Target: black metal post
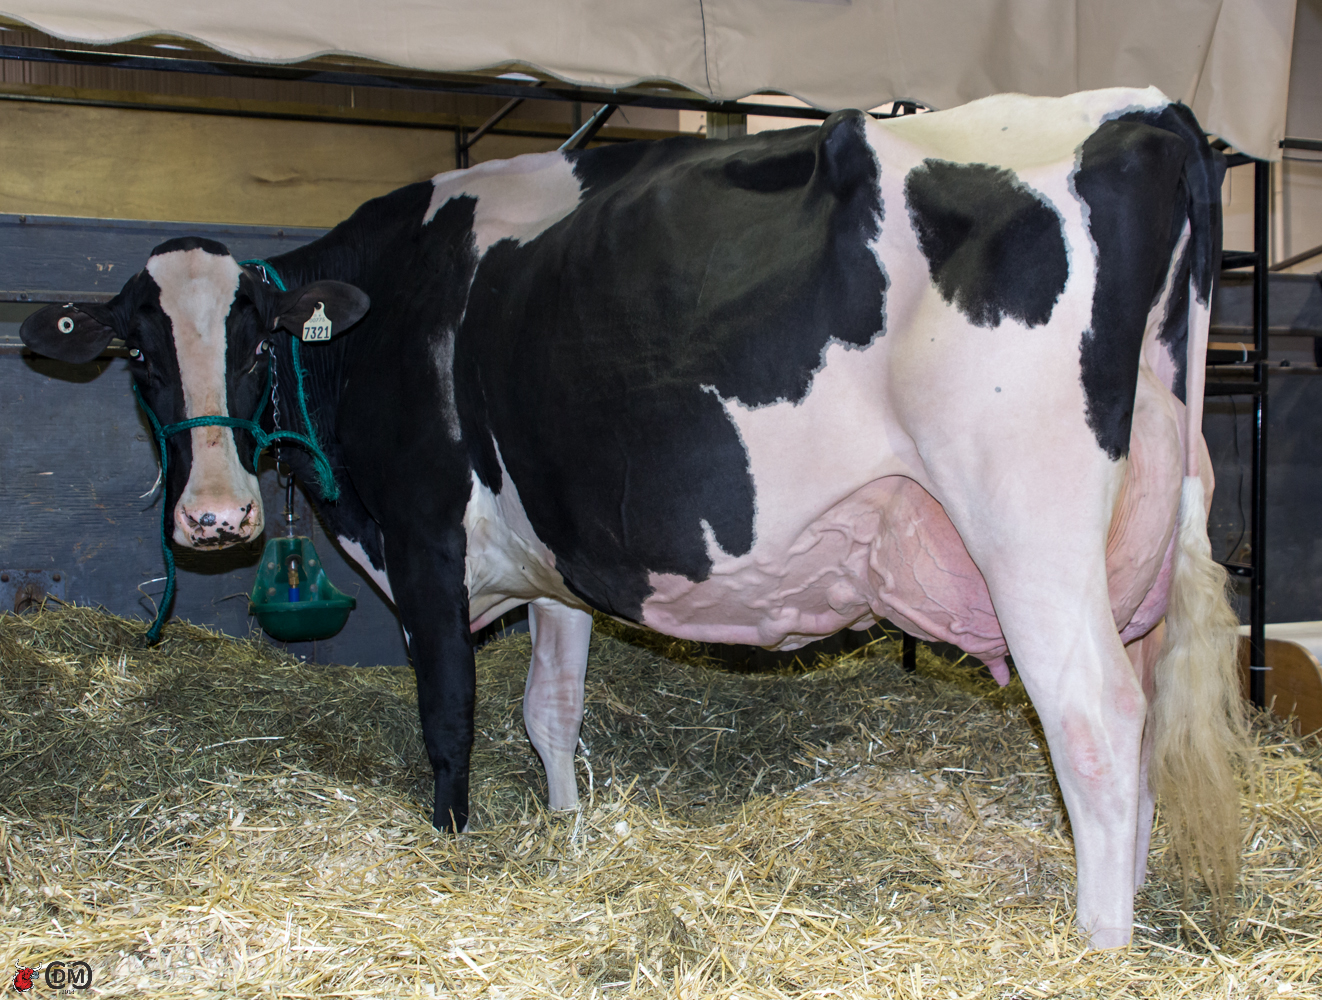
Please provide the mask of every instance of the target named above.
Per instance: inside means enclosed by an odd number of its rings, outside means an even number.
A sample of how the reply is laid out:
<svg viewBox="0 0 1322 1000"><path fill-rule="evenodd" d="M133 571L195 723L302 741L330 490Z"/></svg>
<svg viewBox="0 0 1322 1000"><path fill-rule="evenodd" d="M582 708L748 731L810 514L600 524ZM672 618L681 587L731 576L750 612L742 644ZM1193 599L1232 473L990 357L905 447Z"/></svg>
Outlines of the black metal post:
<svg viewBox="0 0 1322 1000"><path fill-rule="evenodd" d="M484 96L597 103L610 102L614 105L693 110L823 120L831 114L827 110L802 106L745 104L738 101L707 101L698 96L684 97L650 91L636 91L501 79L470 74L412 75L385 70L348 71L303 65L278 65L218 59L182 58L137 55L85 49L72 50L35 46L0 45L0 59L99 67L123 70L148 70L262 79L291 80L306 83L412 90ZM873 113L874 118L899 117L903 111ZM245 116L262 117L261 113L244 111Z"/></svg>
<svg viewBox="0 0 1322 1000"><path fill-rule="evenodd" d="M456 128L456 170L470 167L470 150L478 141L522 104L527 98L517 97L510 100L474 131L469 135L467 129L461 125ZM532 83L532 87L541 87L541 81Z"/></svg>
<svg viewBox="0 0 1322 1000"><path fill-rule="evenodd" d="M1250 698L1255 706L1262 708L1265 703L1265 584L1267 469L1268 365L1268 286L1270 163L1258 160L1254 165L1254 224L1253 319L1255 352L1254 381L1259 386L1254 396L1254 414L1251 459L1251 557L1252 574L1250 582Z"/></svg>
<svg viewBox="0 0 1322 1000"><path fill-rule="evenodd" d="M469 164L469 144L467 140L467 130L464 126L460 125L455 128L454 136L455 140L455 169L465 169Z"/></svg>
<svg viewBox="0 0 1322 1000"><path fill-rule="evenodd" d="M577 127L573 134L558 148L562 150L580 150L586 148L588 144L597 134L617 109L618 105L610 104L605 104L596 111L588 121Z"/></svg>
<svg viewBox="0 0 1322 1000"><path fill-rule="evenodd" d="M916 657L917 641L914 636L904 633L902 636L902 665L904 670L911 673L916 672Z"/></svg>

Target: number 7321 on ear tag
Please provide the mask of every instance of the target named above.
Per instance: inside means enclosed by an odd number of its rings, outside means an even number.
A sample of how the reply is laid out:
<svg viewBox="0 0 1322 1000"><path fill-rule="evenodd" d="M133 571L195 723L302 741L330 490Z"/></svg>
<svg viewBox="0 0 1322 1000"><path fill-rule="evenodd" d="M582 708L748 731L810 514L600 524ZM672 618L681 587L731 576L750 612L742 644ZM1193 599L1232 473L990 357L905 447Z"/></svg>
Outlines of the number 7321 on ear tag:
<svg viewBox="0 0 1322 1000"><path fill-rule="evenodd" d="M302 342L310 342L327 341L331 339L333 327L331 321L324 312L324 303L318 302L317 306L307 321L303 324L301 338Z"/></svg>

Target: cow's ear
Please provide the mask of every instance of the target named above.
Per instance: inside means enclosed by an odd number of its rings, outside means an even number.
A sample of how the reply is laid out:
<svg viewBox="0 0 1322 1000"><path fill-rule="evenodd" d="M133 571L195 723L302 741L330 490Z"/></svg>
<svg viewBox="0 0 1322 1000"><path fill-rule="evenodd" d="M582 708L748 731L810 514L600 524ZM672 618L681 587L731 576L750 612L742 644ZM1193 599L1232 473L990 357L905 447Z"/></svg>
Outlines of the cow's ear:
<svg viewBox="0 0 1322 1000"><path fill-rule="evenodd" d="M21 325L20 336L25 345L38 354L70 363L85 363L98 357L116 333L112 325L112 312L107 306L93 303L67 303L62 305L50 305L29 316Z"/></svg>
<svg viewBox="0 0 1322 1000"><path fill-rule="evenodd" d="M319 308L331 325L331 335L343 332L359 321L370 307L370 298L356 286L342 282L326 280L311 283L280 294L276 304L276 315L271 328L281 327L296 336L303 336L305 326ZM308 336L303 339L329 339L322 336Z"/></svg>

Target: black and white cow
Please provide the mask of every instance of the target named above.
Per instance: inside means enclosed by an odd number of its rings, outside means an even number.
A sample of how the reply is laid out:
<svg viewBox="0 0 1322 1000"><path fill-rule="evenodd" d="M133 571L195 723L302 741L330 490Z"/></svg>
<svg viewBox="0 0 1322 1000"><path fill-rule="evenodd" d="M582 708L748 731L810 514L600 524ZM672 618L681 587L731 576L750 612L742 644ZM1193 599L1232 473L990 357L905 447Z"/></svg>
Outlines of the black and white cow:
<svg viewBox="0 0 1322 1000"><path fill-rule="evenodd" d="M343 494L319 513L400 612L417 678L422 727L435 776L435 824L461 830L467 821L475 678L470 631L529 601L534 645L525 706L527 729L547 768L553 808L577 804L573 767L592 608L680 637L786 648L885 616L922 638L948 640L986 661L1003 684L1011 651L1044 727L1076 835L1079 924L1098 947L1129 941L1134 887L1143 880L1156 783L1176 832L1195 847L1223 890L1234 883L1238 810L1227 758L1238 738L1231 616L1204 527L1211 476L1199 428L1209 297L1220 254L1219 164L1189 111L1153 90L1108 90L1058 99L996 96L949 111L880 122L850 111L808 127L721 142L681 139L521 157L440 175L369 202L324 238L269 262L288 293L209 240L164 243L110 304L49 306L22 327L34 351L78 361L123 337L142 396L163 423L213 414L249 417L265 387L265 351L275 352L281 384L292 385L289 338L321 302L338 336L305 348L310 406ZM208 548L258 536L264 526L247 431L209 426L171 437L167 491L177 545Z"/></svg>

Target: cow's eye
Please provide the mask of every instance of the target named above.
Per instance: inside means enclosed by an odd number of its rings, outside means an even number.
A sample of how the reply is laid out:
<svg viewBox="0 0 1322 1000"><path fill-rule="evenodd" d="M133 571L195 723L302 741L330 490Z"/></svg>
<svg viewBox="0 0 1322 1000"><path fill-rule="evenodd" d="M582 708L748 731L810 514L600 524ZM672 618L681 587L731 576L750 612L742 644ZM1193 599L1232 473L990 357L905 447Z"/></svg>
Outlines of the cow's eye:
<svg viewBox="0 0 1322 1000"><path fill-rule="evenodd" d="M258 343L254 354L261 355L267 351L269 344L268 340L263 340Z"/></svg>
<svg viewBox="0 0 1322 1000"><path fill-rule="evenodd" d="M140 350L136 348L132 348L129 352L130 357L136 360L142 360L142 355Z"/></svg>

